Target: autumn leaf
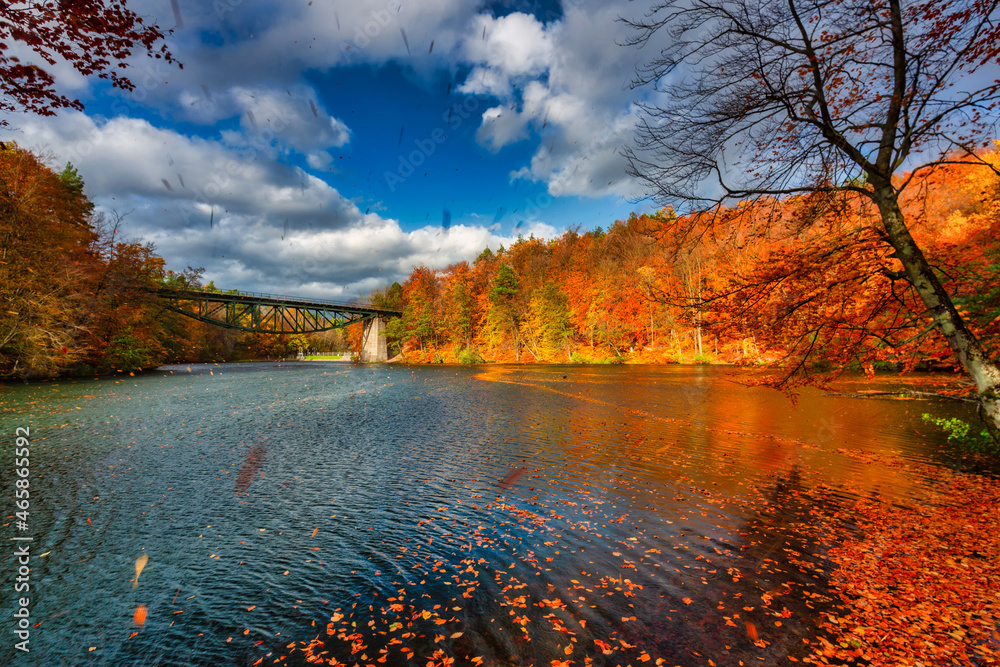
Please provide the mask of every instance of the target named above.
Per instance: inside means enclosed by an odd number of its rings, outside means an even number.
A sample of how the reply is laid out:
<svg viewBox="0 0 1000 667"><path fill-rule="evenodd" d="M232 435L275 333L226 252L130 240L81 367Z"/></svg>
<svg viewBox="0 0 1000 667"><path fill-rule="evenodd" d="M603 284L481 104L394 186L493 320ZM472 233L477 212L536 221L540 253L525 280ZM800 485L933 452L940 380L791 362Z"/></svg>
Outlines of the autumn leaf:
<svg viewBox="0 0 1000 667"><path fill-rule="evenodd" d="M141 554L137 559L135 563L135 572L136 570L135 578L133 584L133 588L137 588L139 577L141 573L146 565L149 559L147 554Z"/></svg>

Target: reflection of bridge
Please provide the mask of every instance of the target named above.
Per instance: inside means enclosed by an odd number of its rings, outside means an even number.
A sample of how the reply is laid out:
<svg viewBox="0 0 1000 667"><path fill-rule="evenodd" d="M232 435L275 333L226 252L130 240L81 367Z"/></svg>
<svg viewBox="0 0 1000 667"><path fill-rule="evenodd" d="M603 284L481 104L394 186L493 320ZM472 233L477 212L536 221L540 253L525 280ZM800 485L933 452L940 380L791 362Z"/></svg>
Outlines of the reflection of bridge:
<svg viewBox="0 0 1000 667"><path fill-rule="evenodd" d="M361 361L387 361L387 351L384 330L386 322L390 317L402 315L399 311L293 297L237 292L223 293L198 290L177 290L164 288L156 291L156 295L165 300L167 309L204 322L227 328L256 333L278 334L313 333L340 328L357 323L364 324Z"/></svg>

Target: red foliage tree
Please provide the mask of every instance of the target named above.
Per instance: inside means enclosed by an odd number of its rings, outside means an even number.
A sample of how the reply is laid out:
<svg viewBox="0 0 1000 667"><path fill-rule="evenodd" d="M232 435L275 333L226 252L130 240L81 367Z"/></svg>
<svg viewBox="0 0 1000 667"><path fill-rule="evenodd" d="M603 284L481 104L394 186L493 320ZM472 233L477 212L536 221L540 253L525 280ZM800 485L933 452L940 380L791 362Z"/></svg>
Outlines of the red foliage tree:
<svg viewBox="0 0 1000 667"><path fill-rule="evenodd" d="M137 50L144 49L150 57L176 62L165 44L157 45L166 37L156 25L148 25L121 0L36 0L24 2L0 2L0 110L26 111L51 117L60 108L83 109L82 103L55 92L53 76L40 66L30 63L11 53L13 42L25 45L52 67L62 60L85 76L96 74L99 78L109 79L114 86L131 92L135 86L123 72L128 66L127 59Z"/></svg>

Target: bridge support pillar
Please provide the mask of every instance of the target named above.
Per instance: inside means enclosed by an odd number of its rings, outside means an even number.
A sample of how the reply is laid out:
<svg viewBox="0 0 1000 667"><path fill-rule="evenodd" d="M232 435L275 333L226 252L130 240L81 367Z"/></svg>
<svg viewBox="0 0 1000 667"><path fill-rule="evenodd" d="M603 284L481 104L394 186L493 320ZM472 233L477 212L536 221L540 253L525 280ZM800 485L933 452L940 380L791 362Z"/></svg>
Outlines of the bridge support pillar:
<svg viewBox="0 0 1000 667"><path fill-rule="evenodd" d="M384 362L388 360L386 339L384 334L386 323L381 317L375 317L364 322L360 361L364 363L375 362Z"/></svg>

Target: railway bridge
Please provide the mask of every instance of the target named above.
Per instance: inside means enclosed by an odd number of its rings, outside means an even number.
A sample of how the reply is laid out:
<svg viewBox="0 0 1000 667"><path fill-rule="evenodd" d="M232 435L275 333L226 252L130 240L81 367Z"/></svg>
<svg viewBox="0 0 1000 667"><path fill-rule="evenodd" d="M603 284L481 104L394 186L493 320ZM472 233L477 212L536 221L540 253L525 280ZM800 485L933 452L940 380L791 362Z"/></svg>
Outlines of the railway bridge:
<svg viewBox="0 0 1000 667"><path fill-rule="evenodd" d="M161 288L153 292L163 300L167 309L200 321L227 328L250 332L272 334L315 333L344 327L357 323L363 323L363 339L360 360L364 362L387 362L387 348L384 333L386 323L389 318L402 315L400 311L322 300L235 291L219 292L194 289L179 289Z"/></svg>

